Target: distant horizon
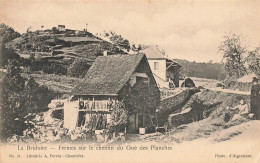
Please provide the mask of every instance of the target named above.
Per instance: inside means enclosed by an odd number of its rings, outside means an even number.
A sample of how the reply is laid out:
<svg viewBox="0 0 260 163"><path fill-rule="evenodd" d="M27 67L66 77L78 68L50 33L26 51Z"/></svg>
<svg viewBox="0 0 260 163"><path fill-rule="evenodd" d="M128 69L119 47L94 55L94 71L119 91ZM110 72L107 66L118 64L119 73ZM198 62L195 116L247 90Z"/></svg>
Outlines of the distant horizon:
<svg viewBox="0 0 260 163"><path fill-rule="evenodd" d="M213 63L221 63L222 54L218 53L218 46L223 40L223 36L231 33L242 34L246 39L248 48L254 48L260 44L260 21L260 12L259 10L260 4L256 2L242 2L238 3L232 2L164 2L159 3L155 1L150 3L144 2L87 2L79 1L75 2L65 1L60 2L56 1L43 1L29 2L24 1L12 2L5 1L0 3L1 12L4 16L0 17L0 23L4 23L20 33L25 33L27 28L31 26L33 31L40 30L42 25L46 28L50 29L59 25L65 25L67 29L82 30L87 27L88 31L94 34L99 33L103 33L104 30L109 31L113 31L129 40L130 44L144 44L148 45L152 44L157 45L166 52L169 58L176 58L199 63L213 61Z"/></svg>

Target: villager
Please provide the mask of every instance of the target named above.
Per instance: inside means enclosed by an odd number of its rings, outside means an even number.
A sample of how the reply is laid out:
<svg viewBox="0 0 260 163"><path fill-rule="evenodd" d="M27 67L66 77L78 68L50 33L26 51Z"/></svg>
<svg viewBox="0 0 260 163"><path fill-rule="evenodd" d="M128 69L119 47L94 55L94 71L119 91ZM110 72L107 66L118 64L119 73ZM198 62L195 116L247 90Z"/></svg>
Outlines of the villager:
<svg viewBox="0 0 260 163"><path fill-rule="evenodd" d="M246 104L243 98L240 99L240 104L233 108L231 109L234 110L238 109L239 113L237 114L244 115L245 115L249 113L250 112L249 109L248 105Z"/></svg>
<svg viewBox="0 0 260 163"><path fill-rule="evenodd" d="M253 84L251 88L251 95L250 97L251 101L250 105L251 109L251 114L252 112L255 116L256 120L260 120L260 94L259 96L260 87L258 83L258 79L255 77L254 77L252 82Z"/></svg>
<svg viewBox="0 0 260 163"><path fill-rule="evenodd" d="M84 109L87 109L88 111L89 107L89 100L86 100L84 105Z"/></svg>
<svg viewBox="0 0 260 163"><path fill-rule="evenodd" d="M169 78L169 88L175 88L175 85L172 79Z"/></svg>
<svg viewBox="0 0 260 163"><path fill-rule="evenodd" d="M239 112L233 116L232 120L235 120L240 118L241 117L248 118L249 116L250 111L249 107L245 102L243 98L240 98L240 104L233 108L230 109L232 110L236 110Z"/></svg>
<svg viewBox="0 0 260 163"><path fill-rule="evenodd" d="M102 129L103 120L103 116L101 115L102 114L98 115L97 127L95 127L99 130Z"/></svg>

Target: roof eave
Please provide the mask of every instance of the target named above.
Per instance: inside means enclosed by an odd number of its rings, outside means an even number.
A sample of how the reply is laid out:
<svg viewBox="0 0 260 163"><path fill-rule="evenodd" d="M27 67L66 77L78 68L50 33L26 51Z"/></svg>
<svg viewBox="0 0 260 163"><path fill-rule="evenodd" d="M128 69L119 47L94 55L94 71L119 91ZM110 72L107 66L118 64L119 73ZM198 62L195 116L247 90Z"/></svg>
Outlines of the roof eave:
<svg viewBox="0 0 260 163"><path fill-rule="evenodd" d="M167 58L146 58L149 60L167 60Z"/></svg>

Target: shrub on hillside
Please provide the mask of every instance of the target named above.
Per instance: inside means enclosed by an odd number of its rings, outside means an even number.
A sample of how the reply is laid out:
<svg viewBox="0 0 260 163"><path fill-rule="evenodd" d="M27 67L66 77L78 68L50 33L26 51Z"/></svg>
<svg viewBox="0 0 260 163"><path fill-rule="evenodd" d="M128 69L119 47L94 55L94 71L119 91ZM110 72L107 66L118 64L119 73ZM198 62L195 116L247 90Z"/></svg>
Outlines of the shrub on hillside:
<svg viewBox="0 0 260 163"><path fill-rule="evenodd" d="M3 42L0 42L0 67L2 68L6 66L8 62L9 59L15 60L13 59L20 61L21 59L19 55L12 49L10 49L6 48Z"/></svg>
<svg viewBox="0 0 260 163"><path fill-rule="evenodd" d="M68 69L68 75L72 77L77 77L81 78L84 77L87 71L90 67L90 66L89 62L83 59L76 59L70 66Z"/></svg>

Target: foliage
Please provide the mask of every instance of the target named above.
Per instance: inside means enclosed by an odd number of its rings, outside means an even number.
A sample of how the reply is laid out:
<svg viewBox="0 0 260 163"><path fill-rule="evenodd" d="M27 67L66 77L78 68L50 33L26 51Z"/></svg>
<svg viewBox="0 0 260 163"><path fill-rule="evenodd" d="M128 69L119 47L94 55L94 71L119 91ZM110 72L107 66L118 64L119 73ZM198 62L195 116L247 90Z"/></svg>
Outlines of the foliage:
<svg viewBox="0 0 260 163"><path fill-rule="evenodd" d="M44 73L51 74L61 75L65 75L67 74L67 70L66 66L60 63L52 62L50 61L52 60L40 59L34 59L34 57L31 57L26 65L27 66L29 66L30 70L33 71L43 71Z"/></svg>
<svg viewBox="0 0 260 163"><path fill-rule="evenodd" d="M149 87L147 83L141 82L137 82L132 88L128 82L127 86L125 88L125 92L122 100L126 106L127 110L131 116L134 113L136 113L151 114L155 112L156 108L159 103L160 98L160 94L159 90L155 88L157 86L151 86Z"/></svg>
<svg viewBox="0 0 260 163"><path fill-rule="evenodd" d="M129 51L130 49L130 44L128 40L123 38L121 35L116 34L116 33L111 31L110 34L110 40L113 44L117 44L116 45L125 49Z"/></svg>
<svg viewBox="0 0 260 163"><path fill-rule="evenodd" d="M52 31L54 34L58 34L59 32L57 28L56 27L52 27Z"/></svg>
<svg viewBox="0 0 260 163"><path fill-rule="evenodd" d="M6 43L16 38L21 36L20 33L19 33L15 31L14 30L14 29L3 23L1 24L0 25L0 38L1 38L0 42Z"/></svg>
<svg viewBox="0 0 260 163"><path fill-rule="evenodd" d="M23 100L19 97L21 97L21 93L24 88L24 80L20 74L19 75L20 69L18 65L17 67L17 63L13 62L9 62L8 65L7 73L3 78L1 82L1 103L0 101L1 107L1 136L2 138L6 138L10 136L15 133L17 134L21 134L21 132L24 128L25 126L22 119L26 114L26 110L22 107Z"/></svg>
<svg viewBox="0 0 260 163"><path fill-rule="evenodd" d="M29 113L35 113L48 110L47 109L47 106L51 100L55 95L54 93L49 90L46 86L42 85L40 85L36 82L35 82L34 78L30 77L29 77L25 83L25 89L23 90L24 94L28 97L23 97L26 99L27 111Z"/></svg>
<svg viewBox="0 0 260 163"><path fill-rule="evenodd" d="M87 60L81 59L76 59L70 66L68 69L68 75L72 77L77 77L81 78L85 76L86 73L90 66L89 62Z"/></svg>
<svg viewBox="0 0 260 163"><path fill-rule="evenodd" d="M50 50L46 47L45 42L46 40L51 38L51 36L40 36L35 32L36 33L32 33L28 36L30 37L30 41L29 43L30 47L27 48L29 48L28 50L39 52L49 52Z"/></svg>
<svg viewBox="0 0 260 163"><path fill-rule="evenodd" d="M49 74L64 75L66 75L67 71L67 70L63 65L54 63L49 63L48 61L48 64L44 65L43 66L42 71Z"/></svg>
<svg viewBox="0 0 260 163"><path fill-rule="evenodd" d="M246 59L246 61L248 65L248 69L252 72L256 74L258 76L260 76L260 61L259 63L260 59L260 47L257 47L255 50L251 51L249 51L249 53Z"/></svg>
<svg viewBox="0 0 260 163"><path fill-rule="evenodd" d="M246 74L247 74L246 68L244 64L245 64L245 57L247 53L247 51L246 46L242 37L242 36L234 34L230 35L223 36L225 40L220 44L219 48L219 52L223 54L223 60L225 65L225 69L229 77L230 76L234 76L241 77Z"/></svg>
<svg viewBox="0 0 260 163"><path fill-rule="evenodd" d="M138 52L143 49L141 45L139 44L137 47L134 43L132 46L132 51Z"/></svg>
<svg viewBox="0 0 260 163"><path fill-rule="evenodd" d="M186 60L177 59L173 59L177 62L182 66L182 68L180 72L181 78L186 77L193 77L204 78L221 80L225 79L226 75L224 67L224 65L219 63L213 63L207 62L209 63L190 62Z"/></svg>
<svg viewBox="0 0 260 163"><path fill-rule="evenodd" d="M6 66L8 62L9 58L10 59L14 60L15 59L19 61L20 60L21 60L20 56L16 53L15 52L13 49L10 49L6 48L3 42L0 42L0 67L2 68Z"/></svg>
<svg viewBox="0 0 260 163"><path fill-rule="evenodd" d="M128 123L129 115L125 105L123 102L118 102L113 109L111 113L111 126L117 131L122 130L126 125Z"/></svg>
<svg viewBox="0 0 260 163"><path fill-rule="evenodd" d="M9 60L7 67L7 73L3 77L1 81L1 87L0 85L1 93L0 105L1 117L1 137L5 139L9 137L14 134L18 134L19 136L26 127L24 123L24 116L28 114L28 113L37 112L43 111L47 105L53 97L46 87L40 86L31 78L27 80L21 76L20 72L21 72L19 63L15 60Z"/></svg>

